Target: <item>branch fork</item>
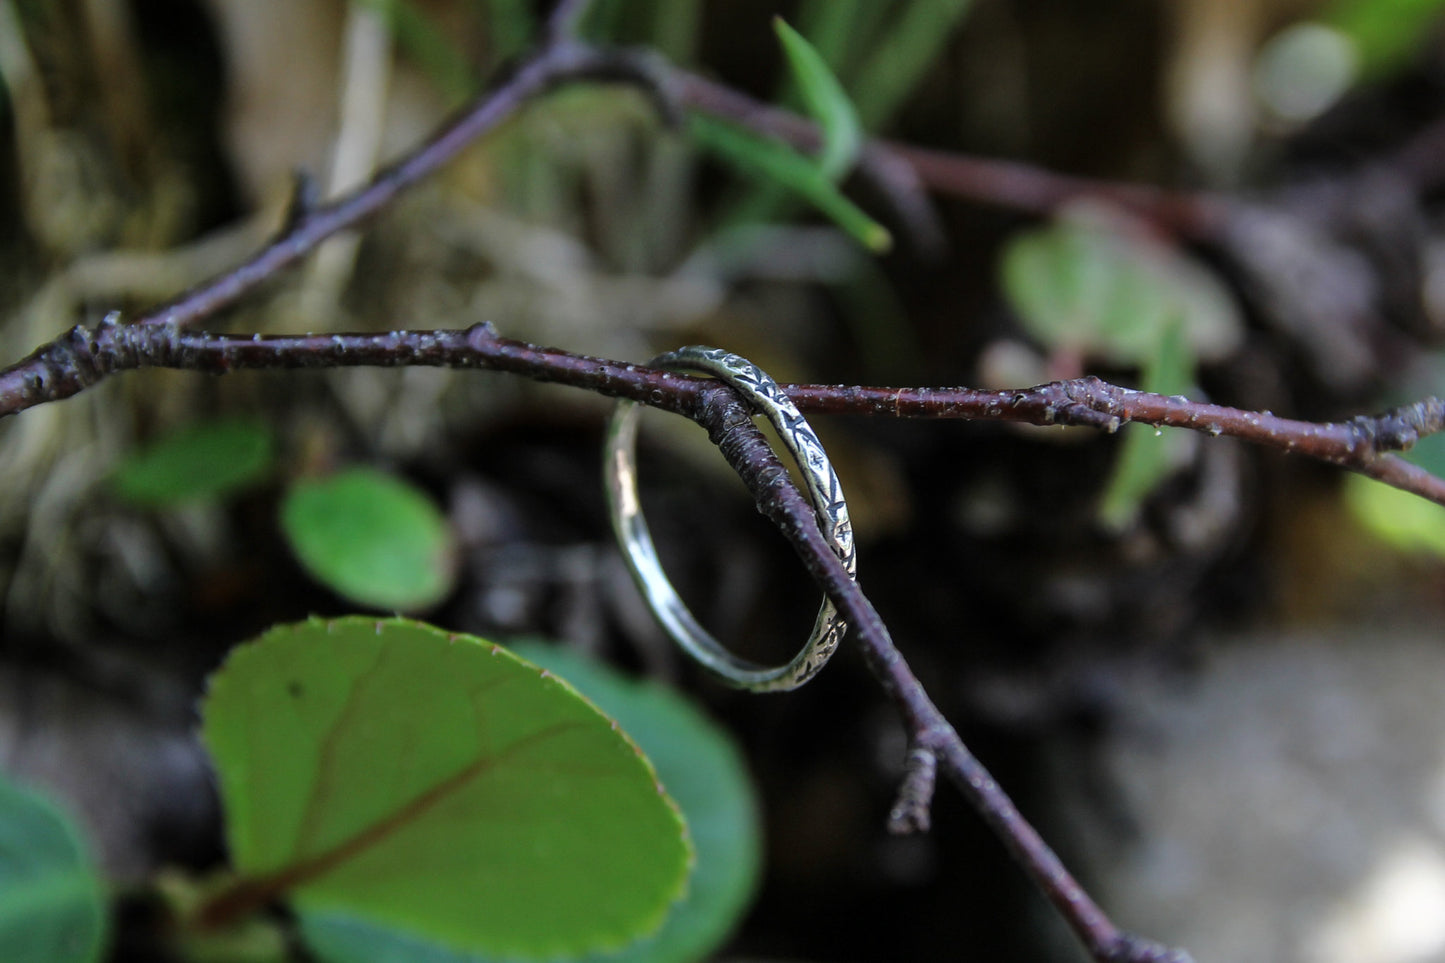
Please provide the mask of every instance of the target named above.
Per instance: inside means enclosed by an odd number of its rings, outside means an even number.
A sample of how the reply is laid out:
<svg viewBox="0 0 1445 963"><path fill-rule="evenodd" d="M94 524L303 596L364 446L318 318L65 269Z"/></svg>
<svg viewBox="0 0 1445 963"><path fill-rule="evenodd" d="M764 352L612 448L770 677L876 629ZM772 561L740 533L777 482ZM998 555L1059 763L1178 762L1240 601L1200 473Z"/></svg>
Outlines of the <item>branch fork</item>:
<svg viewBox="0 0 1445 963"><path fill-rule="evenodd" d="M589 0L561 0L547 24L546 42L505 81L410 154L350 194L319 206L300 189L280 235L244 263L125 324L113 313L93 328L79 326L0 372L0 417L77 394L118 371L165 366L218 374L237 370L422 365L498 370L628 399L689 417L704 428L853 629L866 662L905 721L909 736L907 764L888 823L892 832L926 832L939 770L971 803L1069 924L1096 963L1189 963L1189 954L1120 931L1079 885L930 700L867 597L828 546L809 501L797 490L738 396L715 382L501 338L489 324L454 330L322 335L224 335L189 331L303 258L330 236L369 218L534 98L565 82L590 78L636 84L671 118L681 106L713 112L804 146L816 141L817 130L803 120L641 54L594 49L576 38ZM1346 467L1445 505L1445 481L1389 453L1406 450L1423 436L1445 430L1445 401L1435 398L1343 423L1317 424L1141 392L1086 378L1003 392L960 388L882 388L836 385L783 385L783 389L804 413L850 413L889 417L973 419L1091 427L1111 432L1132 421L1226 435ZM889 186L904 219L919 224L925 217L898 200L918 199L917 184L1023 210L1047 210L1080 192L1113 196L1183 234L1209 236L1230 212L1220 198L1117 188L1002 164L877 143L865 149L864 168Z"/></svg>

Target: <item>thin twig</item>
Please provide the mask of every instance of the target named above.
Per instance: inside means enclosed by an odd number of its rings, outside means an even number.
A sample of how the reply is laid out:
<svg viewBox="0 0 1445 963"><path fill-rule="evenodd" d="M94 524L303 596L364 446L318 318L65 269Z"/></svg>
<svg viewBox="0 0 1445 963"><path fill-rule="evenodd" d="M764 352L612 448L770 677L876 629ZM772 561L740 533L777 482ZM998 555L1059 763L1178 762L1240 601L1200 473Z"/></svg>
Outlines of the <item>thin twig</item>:
<svg viewBox="0 0 1445 963"><path fill-rule="evenodd" d="M905 775L888 818L888 827L891 832L901 835L929 831L931 823L931 804L935 789L938 759L936 753L931 749L920 746L915 746L909 750Z"/></svg>
<svg viewBox="0 0 1445 963"><path fill-rule="evenodd" d="M885 625L861 588L830 548L818 525L815 513L751 419L750 410L724 386L711 385L699 395L690 417L704 428L753 495L758 508L785 534L810 572L848 622L875 677L902 714L913 746L937 758L948 776L1056 908L1097 963L1189 963L1187 954L1120 931L1085 891L937 709L893 642ZM913 805L926 807L926 800L918 799Z"/></svg>
<svg viewBox="0 0 1445 963"><path fill-rule="evenodd" d="M320 206L294 208L284 233L241 265L186 292L175 299L136 318L136 325L171 324L183 329L211 316L309 254L325 239L374 215L411 187L457 156L465 147L515 114L523 105L565 81L595 79L639 84L657 99L656 78L645 59L625 53L598 50L576 42L556 42L543 47L504 83L493 89L417 149L379 172L370 182L359 189Z"/></svg>
<svg viewBox="0 0 1445 963"><path fill-rule="evenodd" d="M899 163L911 166L920 184L936 193L991 206L1044 215L1075 199L1091 198L1109 201L1169 232L1197 239L1215 238L1233 208L1232 202L1217 195L1090 179L1061 174L1023 163L975 157L876 139L865 144L859 169L879 183L889 197L897 193L898 177L892 171ZM817 125L798 114L760 102L734 89L676 67L668 70L670 93L682 106L728 119L755 132L779 138L802 150L814 150L822 141Z"/></svg>
<svg viewBox="0 0 1445 963"><path fill-rule="evenodd" d="M220 374L235 370L423 366L498 370L632 400L674 412L687 411L707 381L667 371L581 355L497 336L489 324L463 329L327 335L231 335L181 331L175 324L123 325L112 316L93 329L80 326L0 373L0 417L71 396L120 371L160 366ZM1329 423L1316 423L1133 390L1088 377L1020 389L912 388L787 384L781 387L804 413L1020 422L1038 425L1089 427L1112 433L1129 422L1194 430L1213 436L1229 436L1352 470L1445 505L1445 480L1388 453L1410 448L1422 437L1445 430L1445 401L1433 397L1376 415Z"/></svg>
<svg viewBox="0 0 1445 963"><path fill-rule="evenodd" d="M538 95L567 80L598 78L636 83L664 108L676 102L728 118L807 148L818 143L812 123L680 70L659 71L653 59L592 49L575 39L588 0L559 0L547 25L547 41L516 73L423 145L353 193L318 207L298 202L281 236L238 267L123 325L112 318L93 329L80 326L0 373L0 417L76 394L115 372L146 367L168 367L216 373L245 369L428 365L499 370L629 399L686 415L705 427L854 630L870 667L903 716L910 734L911 762L899 798L898 825L924 826L938 766L980 813L1062 914L1098 963L1184 963L1188 955L1121 932L1086 894L936 708L898 651L876 611L831 551L809 506L731 391L713 382L499 338L486 324L463 330L352 335L230 336L186 331L305 256L328 237L373 215ZM1078 425L1113 431L1130 420L1232 436L1338 464L1445 504L1445 482L1388 454L1443 426L1445 404L1434 398L1372 418L1320 425L1138 392L1091 378L1014 391L790 385L783 387L803 411ZM921 184L941 193L1043 214L1080 195L1112 199L1163 227L1194 237L1211 237L1231 210L1225 199L1072 178L1022 165L873 142L864 151L862 166L897 196L916 189L896 171L906 163Z"/></svg>
<svg viewBox="0 0 1445 963"><path fill-rule="evenodd" d="M1235 205L1221 196L1195 192L1176 191L1152 186L1099 180L1058 173L1020 162L977 157L880 140L872 149L888 151L914 167L921 182L934 192L994 207L1045 215L1074 200L1094 199L1113 203L1169 233L1199 240L1215 238Z"/></svg>

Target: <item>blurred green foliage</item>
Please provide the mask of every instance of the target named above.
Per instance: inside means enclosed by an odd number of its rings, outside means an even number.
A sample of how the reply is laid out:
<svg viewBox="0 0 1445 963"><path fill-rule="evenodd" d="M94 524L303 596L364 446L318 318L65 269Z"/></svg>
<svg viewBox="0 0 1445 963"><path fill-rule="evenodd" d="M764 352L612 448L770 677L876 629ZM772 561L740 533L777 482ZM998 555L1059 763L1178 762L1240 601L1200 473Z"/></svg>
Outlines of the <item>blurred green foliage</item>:
<svg viewBox="0 0 1445 963"><path fill-rule="evenodd" d="M1415 54L1437 24L1445 7L1445 0L1335 0L1322 15L1322 21L1340 31L1353 42L1365 77L1379 77L1401 67Z"/></svg>
<svg viewBox="0 0 1445 963"><path fill-rule="evenodd" d="M149 446L125 455L110 476L110 488L119 498L137 506L158 508L219 499L265 479L273 468L276 442L268 425L250 416L215 420L185 426Z"/></svg>
<svg viewBox="0 0 1445 963"><path fill-rule="evenodd" d="M0 772L0 958L9 963L92 963L100 958L108 927L104 888L89 850L74 822L42 794L21 786Z"/></svg>
<svg viewBox="0 0 1445 963"><path fill-rule="evenodd" d="M1236 344L1242 333L1242 323L1230 295L1212 275L1170 247L1149 238L1132 225L1102 210L1076 208L1065 212L1051 224L1015 234L1006 245L1000 261L1001 286L1022 325L1048 352L1140 370L1143 390L1171 396L1190 392L1199 360L1221 356ZM1118 531L1133 522L1143 501L1183 460L1191 440L1175 432L1162 433L1136 426L1127 429L1112 475L1101 497L1097 518L1106 527Z"/></svg>

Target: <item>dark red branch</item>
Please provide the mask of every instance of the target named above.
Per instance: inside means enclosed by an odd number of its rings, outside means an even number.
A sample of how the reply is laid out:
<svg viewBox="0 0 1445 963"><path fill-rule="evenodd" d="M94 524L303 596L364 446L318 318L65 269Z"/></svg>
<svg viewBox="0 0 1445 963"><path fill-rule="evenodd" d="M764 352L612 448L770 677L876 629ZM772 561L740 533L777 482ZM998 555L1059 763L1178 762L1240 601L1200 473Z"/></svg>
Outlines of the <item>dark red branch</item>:
<svg viewBox="0 0 1445 963"><path fill-rule="evenodd" d="M1104 181L1057 173L1025 163L976 157L884 141L876 143L871 149L889 152L913 166L921 182L934 192L990 206L1045 215L1072 201L1086 198L1106 201L1123 208L1170 233L1201 240L1216 237L1233 204L1221 196L1193 192L1173 191L1151 186Z"/></svg>
<svg viewBox="0 0 1445 963"><path fill-rule="evenodd" d="M1084 890L938 710L894 644L888 630L857 581L851 578L818 526L815 513L751 419L750 410L726 388L713 383L699 397L689 416L707 429L714 443L748 486L759 508L787 537L810 572L848 622L870 668L890 699L900 708L914 748L938 760L946 774L1049 899L1098 963L1189 963L1188 954L1121 932ZM909 803L914 810L926 808L927 800L920 797ZM921 792L924 786L914 781L912 792Z"/></svg>
<svg viewBox="0 0 1445 963"><path fill-rule="evenodd" d="M502 371L635 401L678 413L688 410L707 381L658 369L581 355L497 336L488 324L465 329L324 335L229 335L180 331L175 324L122 325L112 316L94 329L78 327L0 373L0 417L76 394L112 373L151 366L219 373L250 369L428 366ZM1089 377L1023 389L909 388L790 384L782 388L804 413L1019 422L1041 425L1088 427L1113 432L1130 421L1228 436L1337 465L1445 505L1445 481L1388 453L1410 448L1420 437L1445 430L1445 400L1431 398L1381 414L1334 423L1315 423L1132 390Z"/></svg>
<svg viewBox="0 0 1445 963"><path fill-rule="evenodd" d="M678 104L721 116L807 149L817 146L818 130L808 121L647 57L593 50L574 39L588 0L560 0L548 22L546 43L516 73L428 141L352 194L316 207L299 195L282 235L241 265L123 326L112 318L93 329L78 327L0 373L0 417L77 394L115 372L154 366L218 373L236 370L426 365L506 371L682 413L703 425L854 630L870 668L903 715L910 737L910 761L893 822L899 828L925 828L937 767L958 787L1063 915L1097 963L1185 963L1187 954L1121 932L1081 888L928 698L859 585L849 577L817 527L815 515L732 392L714 382L500 338L485 324L462 330L290 336L230 336L186 331L305 257L327 237L362 222L517 112L522 105L562 82L592 78L636 83L667 112ZM783 387L804 412L1008 421L1114 430L1131 421L1227 435L1336 464L1445 504L1445 482L1389 454L1445 426L1445 404L1434 398L1380 415L1341 423L1316 424L1138 392L1086 378L1013 391L789 385ZM1164 229L1197 238L1214 236L1231 212L1231 203L1221 198L1068 177L1021 164L967 157L876 141L867 146L859 163L905 213L921 187L982 203L1044 214L1077 197L1108 198ZM1414 152L1402 152L1401 167L1424 169L1435 140L1426 138Z"/></svg>
<svg viewBox="0 0 1445 963"><path fill-rule="evenodd" d="M1217 195L1166 190L1161 188L1089 179L1060 174L1027 164L927 149L879 139L867 142L859 166L892 196L899 177L891 171L901 163L912 168L918 183L934 192L990 206L1044 215L1075 199L1093 198L1112 202L1170 233L1200 239L1215 237L1227 218L1233 203ZM816 150L822 139L815 123L794 113L757 101L738 91L676 67L668 72L668 90L680 105L732 121L759 133L779 138L802 150Z"/></svg>
<svg viewBox="0 0 1445 963"><path fill-rule="evenodd" d="M707 380L499 337L487 323L462 330L391 331L381 334L243 335L182 331L170 322L126 325L111 317L94 328L78 327L0 373L0 417L74 395L114 373L146 367L170 367L222 375L233 370L427 366L507 372L678 412L689 411ZM946 418L1094 428L1112 432L1131 422L1224 435L1340 466L1445 505L1445 480L1391 455L1445 428L1445 401L1434 397L1380 414L1336 422L1310 422L1123 388L1091 377L1022 389L986 390L967 388L869 388L847 385L782 385L799 409L809 414L889 416L893 418Z"/></svg>

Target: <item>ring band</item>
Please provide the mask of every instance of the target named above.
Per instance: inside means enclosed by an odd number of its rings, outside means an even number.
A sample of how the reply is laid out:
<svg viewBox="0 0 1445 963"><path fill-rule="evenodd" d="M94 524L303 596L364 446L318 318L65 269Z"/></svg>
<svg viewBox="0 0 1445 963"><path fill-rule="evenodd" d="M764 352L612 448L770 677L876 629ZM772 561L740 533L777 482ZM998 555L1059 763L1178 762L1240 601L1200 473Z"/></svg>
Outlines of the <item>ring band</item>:
<svg viewBox="0 0 1445 963"><path fill-rule="evenodd" d="M806 645L788 664L770 669L734 656L700 626L664 574L640 505L634 456L639 409L636 403L620 399L612 416L606 437L604 467L612 525L634 579L661 624L685 651L733 685L758 692L791 690L803 684L823 667L836 649L847 627L831 601L825 597ZM801 470L821 529L851 577L856 575L856 557L852 527L841 486L820 441L798 410L770 377L746 359L721 349L690 346L657 356L648 366L707 372L741 392L756 411L768 418Z"/></svg>

